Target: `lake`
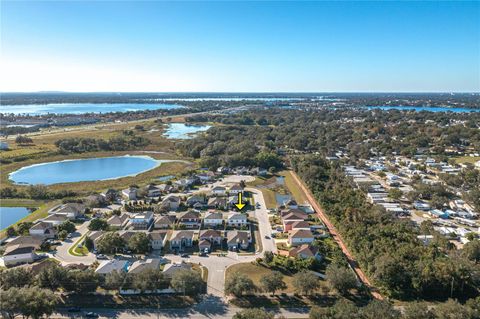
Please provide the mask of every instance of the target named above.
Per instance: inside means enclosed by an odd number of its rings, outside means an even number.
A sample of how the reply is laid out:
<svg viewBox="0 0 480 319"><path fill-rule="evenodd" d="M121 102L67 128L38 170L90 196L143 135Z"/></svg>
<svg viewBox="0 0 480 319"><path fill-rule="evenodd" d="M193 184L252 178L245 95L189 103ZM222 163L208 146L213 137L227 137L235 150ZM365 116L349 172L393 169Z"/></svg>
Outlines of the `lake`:
<svg viewBox="0 0 480 319"><path fill-rule="evenodd" d="M404 106L367 106L368 109L372 110L376 109L385 110L397 110L412 111L410 110L418 111L441 112L467 113L470 112L480 112L480 109L460 108L435 107L426 107Z"/></svg>
<svg viewBox="0 0 480 319"><path fill-rule="evenodd" d="M66 103L62 104L47 104L39 105L35 104L21 105L0 105L0 113L9 114L11 113L18 114L41 115L50 113L59 114L72 114L95 113L122 112L164 109L171 109L182 108L183 106L175 104L153 103L97 103Z"/></svg>
<svg viewBox="0 0 480 319"><path fill-rule="evenodd" d="M202 132L207 130L212 126L206 125L193 125L181 123L170 123L165 131L163 135L170 139L189 139L193 137L197 133Z"/></svg>
<svg viewBox="0 0 480 319"><path fill-rule="evenodd" d="M10 180L18 184L42 184L49 185L59 183L106 180L136 175L154 168L166 161L156 160L148 156L128 156L123 156L85 159L69 160L37 164L24 167L14 172L9 175Z"/></svg>
<svg viewBox="0 0 480 319"><path fill-rule="evenodd" d="M31 208L21 207L1 207L0 205L0 229L4 229L20 220L21 219L27 216L31 213Z"/></svg>

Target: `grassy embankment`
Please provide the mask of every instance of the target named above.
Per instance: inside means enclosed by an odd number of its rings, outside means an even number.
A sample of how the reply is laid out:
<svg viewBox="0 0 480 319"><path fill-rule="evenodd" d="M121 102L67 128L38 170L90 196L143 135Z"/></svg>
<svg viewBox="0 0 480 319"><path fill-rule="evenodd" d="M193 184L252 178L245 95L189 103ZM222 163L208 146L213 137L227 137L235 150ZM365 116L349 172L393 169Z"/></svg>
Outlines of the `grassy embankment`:
<svg viewBox="0 0 480 319"><path fill-rule="evenodd" d="M461 163L469 163L474 164L479 161L480 161L480 157L476 157L464 156L463 157L459 157L455 158L456 163L460 164Z"/></svg>
<svg viewBox="0 0 480 319"><path fill-rule="evenodd" d="M47 129L29 136L33 139L33 144L24 146L16 145L13 141L9 141L11 150L0 152L0 160L12 161L7 164L2 164L2 170L0 180L0 188L12 185L8 178L8 174L22 167L34 164L69 159L116 156L129 154L136 155L148 155L156 159L183 160L175 151L174 142L163 137L163 128L162 124L155 123L153 119L139 121L145 129L136 131L135 127L139 122L101 124L59 129ZM60 154L54 144L59 139L79 137L108 139L115 136L121 136L124 130L133 130L136 136L141 136L149 139L151 143L141 150L110 152L91 152L76 154ZM175 175L193 166L183 162L172 162L163 164L152 170L133 177L128 177L105 181L71 183L51 185L49 189L55 191L67 188L80 193L87 193L93 191L99 191L109 188L122 188L134 184L142 185L146 184L156 177L164 175ZM20 189L27 186L15 186Z"/></svg>

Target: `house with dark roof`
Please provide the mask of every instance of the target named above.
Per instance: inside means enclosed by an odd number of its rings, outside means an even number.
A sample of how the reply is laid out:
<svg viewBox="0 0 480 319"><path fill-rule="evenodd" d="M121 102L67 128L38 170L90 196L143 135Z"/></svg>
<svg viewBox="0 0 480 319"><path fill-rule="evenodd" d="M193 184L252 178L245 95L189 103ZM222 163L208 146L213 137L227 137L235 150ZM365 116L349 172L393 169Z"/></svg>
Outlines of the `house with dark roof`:
<svg viewBox="0 0 480 319"><path fill-rule="evenodd" d="M155 230L151 232L148 235L150 241L150 245L152 249L157 250L163 249L165 245L167 236L167 231L165 230Z"/></svg>
<svg viewBox="0 0 480 319"><path fill-rule="evenodd" d="M223 197L212 197L208 199L207 207L213 209L220 209L224 210L228 208L227 198Z"/></svg>
<svg viewBox="0 0 480 319"><path fill-rule="evenodd" d="M311 246L307 244L303 244L299 246L291 249L288 253L289 253L289 257L298 258L304 259L313 258L320 260L322 258L318 251L318 248Z"/></svg>
<svg viewBox="0 0 480 319"><path fill-rule="evenodd" d="M30 263L36 260L38 256L35 253L35 246L27 244L15 244L13 245L8 245L6 248L2 257L2 259L4 266L10 266L19 264L24 263Z"/></svg>
<svg viewBox="0 0 480 319"><path fill-rule="evenodd" d="M192 210L188 210L190 211L180 213L178 214L177 219L179 225L183 225L186 228L199 228L201 224L200 213L196 211Z"/></svg>
<svg viewBox="0 0 480 319"><path fill-rule="evenodd" d="M109 224L110 229L120 229L124 228L127 224L129 220L129 215L125 213L124 213L120 215L112 215L107 221L108 226Z"/></svg>
<svg viewBox="0 0 480 319"><path fill-rule="evenodd" d="M154 229L166 229L173 228L173 227L175 224L176 217L171 215L163 215L155 218L154 225Z"/></svg>
<svg viewBox="0 0 480 319"><path fill-rule="evenodd" d="M221 245L222 241L222 235L220 231L211 229L207 229L205 230L201 230L199 234L199 240L206 240L213 244Z"/></svg>
<svg viewBox="0 0 480 319"><path fill-rule="evenodd" d="M227 231L227 245L229 249L233 250L242 249L246 249L249 247L251 240L251 236L249 231L230 230L232 231Z"/></svg>
<svg viewBox="0 0 480 319"><path fill-rule="evenodd" d="M56 238L54 237L58 234L54 226L50 223L48 223L44 221L40 221L35 224L29 229L29 234L32 236L38 236L42 238L49 239Z"/></svg>
<svg viewBox="0 0 480 319"><path fill-rule="evenodd" d="M190 230L179 230L177 231L173 231L172 235L170 239L170 249L174 250L175 249L181 251L182 251L186 248L194 246L193 245L193 243L194 231Z"/></svg>

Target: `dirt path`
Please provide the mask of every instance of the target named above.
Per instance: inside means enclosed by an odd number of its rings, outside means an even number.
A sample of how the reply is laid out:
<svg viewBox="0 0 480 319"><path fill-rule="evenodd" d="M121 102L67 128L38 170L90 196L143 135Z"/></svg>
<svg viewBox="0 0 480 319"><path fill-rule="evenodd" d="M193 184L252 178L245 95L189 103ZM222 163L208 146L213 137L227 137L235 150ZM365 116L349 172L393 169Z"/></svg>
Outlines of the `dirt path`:
<svg viewBox="0 0 480 319"><path fill-rule="evenodd" d="M338 244L347 258L347 260L361 282L365 285L370 288L373 297L379 300L383 300L384 299L380 293L372 286L368 278L365 274L361 269L356 261L353 256L348 249L340 235L333 224L331 223L321 207L315 199L310 191L304 184L300 179L296 173L292 170L291 172L294 180L300 189L302 189L306 196L308 200L317 213L317 214L324 224L325 224L333 238Z"/></svg>

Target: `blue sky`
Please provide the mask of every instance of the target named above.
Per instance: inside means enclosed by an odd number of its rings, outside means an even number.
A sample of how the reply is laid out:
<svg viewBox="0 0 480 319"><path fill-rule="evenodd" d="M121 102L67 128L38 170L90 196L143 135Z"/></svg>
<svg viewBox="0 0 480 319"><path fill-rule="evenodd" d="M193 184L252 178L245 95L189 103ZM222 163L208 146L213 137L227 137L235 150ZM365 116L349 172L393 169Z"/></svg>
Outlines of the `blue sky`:
<svg viewBox="0 0 480 319"><path fill-rule="evenodd" d="M480 2L413 1L301 2L120 2L40 1L1 1L1 91L65 90L70 91L249 92L333 92L418 91L427 92L480 91Z"/></svg>

